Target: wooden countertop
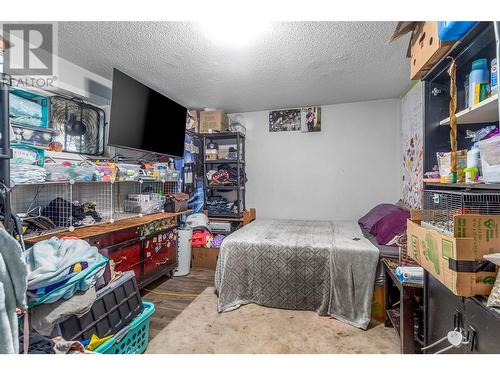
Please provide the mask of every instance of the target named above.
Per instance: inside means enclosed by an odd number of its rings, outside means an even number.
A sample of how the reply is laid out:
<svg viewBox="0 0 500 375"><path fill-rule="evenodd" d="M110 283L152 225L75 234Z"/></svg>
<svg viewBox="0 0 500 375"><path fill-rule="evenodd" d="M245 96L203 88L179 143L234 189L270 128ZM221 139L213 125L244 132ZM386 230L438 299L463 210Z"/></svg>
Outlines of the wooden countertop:
<svg viewBox="0 0 500 375"><path fill-rule="evenodd" d="M175 213L160 213L148 214L141 217L133 217L117 220L112 223L105 223L75 228L72 232L68 230L63 230L39 236L24 239L25 243L30 244L34 244L40 241L48 239L54 236L61 238L62 237L75 237L84 238L93 237L116 231L147 224L158 220L162 220L176 217L191 212L189 209L188 211L184 211Z"/></svg>

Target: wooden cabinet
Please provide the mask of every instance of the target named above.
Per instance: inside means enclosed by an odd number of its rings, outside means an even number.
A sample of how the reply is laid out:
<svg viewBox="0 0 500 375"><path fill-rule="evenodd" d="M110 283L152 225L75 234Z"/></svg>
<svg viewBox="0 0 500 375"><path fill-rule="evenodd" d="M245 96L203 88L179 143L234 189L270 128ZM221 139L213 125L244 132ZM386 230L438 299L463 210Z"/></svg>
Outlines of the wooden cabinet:
<svg viewBox="0 0 500 375"><path fill-rule="evenodd" d="M139 238L141 235L141 229L138 225L137 227L128 228L121 230L114 231L107 233L95 236L88 238L88 242L93 246L100 248L114 247L127 241L133 240Z"/></svg>
<svg viewBox="0 0 500 375"><path fill-rule="evenodd" d="M110 260L114 262L116 271L134 271L138 280L142 272L142 240L139 238L134 238L121 243L117 244L107 248Z"/></svg>
<svg viewBox="0 0 500 375"><path fill-rule="evenodd" d="M101 253L115 263L115 271L134 271L140 288L144 286L163 275L172 275L177 267L177 217L188 212L179 213L158 213L120 220L115 222L77 228L73 231L63 231L25 240L28 245L56 236L60 238L69 236L84 239L92 245L97 247Z"/></svg>
<svg viewBox="0 0 500 375"><path fill-rule="evenodd" d="M122 229L107 232L85 238L90 244L97 247L101 253L114 262L116 271L134 271L139 287L145 286L163 275L172 275L177 266L177 221L175 217L151 221L144 224Z"/></svg>
<svg viewBox="0 0 500 375"><path fill-rule="evenodd" d="M143 277L146 281L158 274L164 274L176 267L177 263L177 229L173 228L161 232L143 240L143 244L144 268Z"/></svg>

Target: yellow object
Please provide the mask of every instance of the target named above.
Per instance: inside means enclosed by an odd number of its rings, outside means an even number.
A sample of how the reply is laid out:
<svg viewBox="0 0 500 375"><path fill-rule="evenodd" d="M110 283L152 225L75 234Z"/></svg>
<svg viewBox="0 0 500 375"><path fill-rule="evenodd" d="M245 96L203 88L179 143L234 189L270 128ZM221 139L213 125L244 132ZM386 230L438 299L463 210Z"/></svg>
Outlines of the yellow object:
<svg viewBox="0 0 500 375"><path fill-rule="evenodd" d="M114 335L110 335L103 338L99 338L97 335L93 334L92 335L89 344L86 346L85 347L86 350L90 350L92 351L94 350L105 342L112 338L113 336Z"/></svg>
<svg viewBox="0 0 500 375"><path fill-rule="evenodd" d="M475 105L479 104L481 100L480 96L481 88L481 83L475 83L474 86L474 105Z"/></svg>

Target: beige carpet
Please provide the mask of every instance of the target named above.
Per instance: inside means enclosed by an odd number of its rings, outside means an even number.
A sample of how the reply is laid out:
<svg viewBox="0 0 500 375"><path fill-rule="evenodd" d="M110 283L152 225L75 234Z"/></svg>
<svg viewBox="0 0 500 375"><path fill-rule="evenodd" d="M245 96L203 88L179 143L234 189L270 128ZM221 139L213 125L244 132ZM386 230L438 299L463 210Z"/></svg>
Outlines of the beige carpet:
<svg viewBox="0 0 500 375"><path fill-rule="evenodd" d="M230 312L219 314L216 309L217 299L214 288L208 288L199 296L176 318L150 342L147 353L227 353L235 354L256 353L359 353L399 353L399 340L393 328L385 328L382 323L371 327L366 332L341 322L327 317L319 317L315 312L273 309L251 304Z"/></svg>

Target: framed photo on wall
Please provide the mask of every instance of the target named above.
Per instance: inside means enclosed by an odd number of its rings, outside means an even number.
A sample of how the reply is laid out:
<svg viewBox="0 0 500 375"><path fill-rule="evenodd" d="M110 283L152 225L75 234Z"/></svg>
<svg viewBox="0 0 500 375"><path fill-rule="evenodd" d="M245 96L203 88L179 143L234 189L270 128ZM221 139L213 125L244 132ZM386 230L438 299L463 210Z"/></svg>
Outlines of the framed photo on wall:
<svg viewBox="0 0 500 375"><path fill-rule="evenodd" d="M301 110L301 132L321 132L321 107L316 107L312 106L310 107L303 107Z"/></svg>
<svg viewBox="0 0 500 375"><path fill-rule="evenodd" d="M301 108L296 108L294 109L290 109L270 111L269 114L269 132L294 131L301 131Z"/></svg>

